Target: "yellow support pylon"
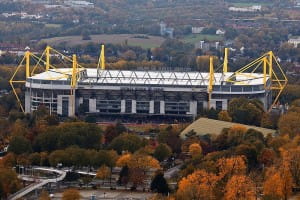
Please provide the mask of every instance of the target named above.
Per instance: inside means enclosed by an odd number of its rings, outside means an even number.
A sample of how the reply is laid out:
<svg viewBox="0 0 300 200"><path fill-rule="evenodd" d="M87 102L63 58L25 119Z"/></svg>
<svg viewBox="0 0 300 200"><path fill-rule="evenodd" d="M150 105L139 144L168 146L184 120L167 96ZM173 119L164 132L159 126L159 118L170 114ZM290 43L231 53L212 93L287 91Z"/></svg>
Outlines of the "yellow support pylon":
<svg viewBox="0 0 300 200"><path fill-rule="evenodd" d="M227 73L228 71L228 48L225 48L224 57L223 69L223 73Z"/></svg>
<svg viewBox="0 0 300 200"><path fill-rule="evenodd" d="M50 46L47 46L46 49L46 71L48 71L50 67Z"/></svg>

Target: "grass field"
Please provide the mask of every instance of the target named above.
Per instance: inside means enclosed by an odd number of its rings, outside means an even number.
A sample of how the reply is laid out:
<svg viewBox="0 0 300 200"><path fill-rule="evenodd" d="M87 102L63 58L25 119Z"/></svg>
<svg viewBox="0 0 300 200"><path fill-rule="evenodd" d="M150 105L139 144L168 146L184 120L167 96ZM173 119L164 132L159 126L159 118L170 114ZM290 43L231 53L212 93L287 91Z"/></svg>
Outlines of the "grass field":
<svg viewBox="0 0 300 200"><path fill-rule="evenodd" d="M101 43L108 44L106 43L117 44L124 44L127 42L128 45L133 46L138 46L144 48L144 49L158 47L163 43L165 39L163 37L153 36L149 36L133 34L102 34L100 35L91 35L91 40L82 40L82 36L73 36L57 37L45 39L41 40L41 42L44 42L50 45L56 45L62 43L66 43L67 46L72 46L80 44L85 44L90 42L97 43Z"/></svg>
<svg viewBox="0 0 300 200"><path fill-rule="evenodd" d="M214 41L219 40L223 40L223 37L218 35L214 35L200 34L191 34L193 35L188 35L183 38L182 41L187 42L185 43L195 44L195 43L200 41L203 40Z"/></svg>
<svg viewBox="0 0 300 200"><path fill-rule="evenodd" d="M63 25L59 24L45 24L45 27L48 28L59 28Z"/></svg>

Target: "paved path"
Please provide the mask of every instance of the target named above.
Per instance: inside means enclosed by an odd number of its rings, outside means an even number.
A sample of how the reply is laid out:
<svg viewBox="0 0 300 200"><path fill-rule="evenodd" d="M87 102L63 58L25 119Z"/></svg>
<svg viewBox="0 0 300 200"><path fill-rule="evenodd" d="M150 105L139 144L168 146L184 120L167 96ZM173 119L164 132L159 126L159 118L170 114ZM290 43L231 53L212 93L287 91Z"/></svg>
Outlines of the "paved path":
<svg viewBox="0 0 300 200"><path fill-rule="evenodd" d="M49 183L55 183L61 181L65 178L67 172L52 168L40 167L34 167L35 170L37 170L51 172L57 173L59 175L57 178L45 179L33 178L28 176L22 175L18 176L23 180L28 181L34 181L36 182L24 188L13 194L8 197L9 200L16 200L37 189Z"/></svg>
<svg viewBox="0 0 300 200"><path fill-rule="evenodd" d="M95 196L97 200L142 200L146 200L153 196L154 194L155 193L139 192L134 192L121 190L117 191L99 189L97 190L79 190L81 197L82 200L90 200L92 195L94 195ZM56 200L60 200L62 197L62 193L55 193L53 198L51 199Z"/></svg>
<svg viewBox="0 0 300 200"><path fill-rule="evenodd" d="M164 174L164 178L166 179L170 179L171 178L179 172L182 165L178 165L176 166L171 168L167 170Z"/></svg>

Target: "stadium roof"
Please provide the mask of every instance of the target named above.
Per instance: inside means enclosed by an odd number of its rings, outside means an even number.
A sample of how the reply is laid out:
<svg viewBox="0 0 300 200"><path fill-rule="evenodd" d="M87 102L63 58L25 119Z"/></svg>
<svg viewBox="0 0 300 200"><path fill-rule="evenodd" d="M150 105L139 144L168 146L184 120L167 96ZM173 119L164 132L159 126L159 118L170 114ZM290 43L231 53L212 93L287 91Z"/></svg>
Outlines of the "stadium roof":
<svg viewBox="0 0 300 200"><path fill-rule="evenodd" d="M111 84L122 84L143 85L147 84L152 85L166 85L189 86L207 86L209 81L209 73L205 72L183 72L161 71L139 71L117 70L99 70L99 75L97 78L97 69L93 68L88 68L86 69L80 69L82 73L79 83L88 83ZM40 73L35 75L29 78L36 80L68 80L72 73L72 68L61 68L57 69L50 69L49 71ZM263 74L255 73L241 73L236 75L236 80L232 85L263 85ZM214 85L223 85L225 80L226 80L235 73L229 72L224 74L222 73L214 73L215 80L214 81Z"/></svg>
<svg viewBox="0 0 300 200"><path fill-rule="evenodd" d="M239 125L244 126L248 129L254 129L261 132L264 136L265 136L271 133L272 134L273 134L277 131L276 130L264 128L253 126L236 123L228 122L217 120L205 118L200 118L194 122L182 131L181 136L181 137L185 138L186 134L193 130L195 131L197 135L207 135L205 134L217 135L221 134L222 130L225 128L229 128L235 125Z"/></svg>

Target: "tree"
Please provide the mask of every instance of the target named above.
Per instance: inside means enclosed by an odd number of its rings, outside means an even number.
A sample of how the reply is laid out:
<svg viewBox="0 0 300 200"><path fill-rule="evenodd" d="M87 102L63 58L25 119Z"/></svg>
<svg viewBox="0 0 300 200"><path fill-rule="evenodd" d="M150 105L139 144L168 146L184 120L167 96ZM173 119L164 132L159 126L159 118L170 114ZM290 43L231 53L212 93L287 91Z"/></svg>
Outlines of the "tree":
<svg viewBox="0 0 300 200"><path fill-rule="evenodd" d="M291 173L292 176L297 187L298 186L300 185L300 147L296 147L298 148L289 149L288 151L291 157L290 163Z"/></svg>
<svg viewBox="0 0 300 200"><path fill-rule="evenodd" d="M247 128L244 126L239 125L235 125L231 127L228 131L228 137L227 142L230 144L228 145L235 146L241 144L247 131Z"/></svg>
<svg viewBox="0 0 300 200"><path fill-rule="evenodd" d="M126 132L126 127L120 123L119 122L115 124L117 125L111 125L107 126L104 132L105 139L105 143L109 143L116 137L125 132Z"/></svg>
<svg viewBox="0 0 300 200"><path fill-rule="evenodd" d="M275 154L274 150L267 148L265 148L265 150L264 148L258 157L258 161L265 167L269 167L273 164L276 157L276 152Z"/></svg>
<svg viewBox="0 0 300 200"><path fill-rule="evenodd" d="M201 144L195 143L194 143L190 145L189 148L189 152L192 157L194 157L198 155L201 155L202 151L202 149L200 145Z"/></svg>
<svg viewBox="0 0 300 200"><path fill-rule="evenodd" d="M139 185L143 185L144 181L147 176L147 172L151 169L160 169L160 166L158 161L152 157L148 155L138 154L126 154L122 156L117 160L117 166L122 167L128 167L129 171L128 176L129 180L133 185L132 189L134 189ZM122 181L120 178L118 182Z"/></svg>
<svg viewBox="0 0 300 200"><path fill-rule="evenodd" d="M162 161L170 156L172 152L171 148L168 145L164 144L159 144L156 148L153 155L157 160Z"/></svg>
<svg viewBox="0 0 300 200"><path fill-rule="evenodd" d="M172 126L168 126L166 129L162 130L158 133L157 138L160 143L164 143L168 145L172 150L172 152L176 153L180 153L181 151L182 139L181 141L180 134L180 130L179 130Z"/></svg>
<svg viewBox="0 0 300 200"><path fill-rule="evenodd" d="M299 120L300 122L300 116L299 112L289 112L285 114L281 116L281 117L279 120L278 126L281 134L288 134L291 138L295 137L295 136L300 134L300 125Z"/></svg>
<svg viewBox="0 0 300 200"><path fill-rule="evenodd" d="M182 200L188 199L207 200L211 200L215 199L215 195L214 190L219 179L215 174L211 173L207 173L206 171L202 170L198 170L193 173L182 179L180 181L178 185L178 189L176 195L177 199Z"/></svg>
<svg viewBox="0 0 300 200"><path fill-rule="evenodd" d="M162 172L158 172L154 178L151 183L151 187L150 185L151 191L153 191L159 193L161 193L165 195L167 195L170 191L168 184L164 177L164 174Z"/></svg>
<svg viewBox="0 0 300 200"><path fill-rule="evenodd" d="M259 100L251 99L251 100L244 98L233 98L230 102L228 108L229 113L232 118L232 121L239 123L259 126L261 122L261 118L264 111L263 105Z"/></svg>
<svg viewBox="0 0 300 200"><path fill-rule="evenodd" d="M251 179L248 177L244 175L233 175L229 180L226 185L224 199L227 200L255 200L256 198L255 187Z"/></svg>
<svg viewBox="0 0 300 200"><path fill-rule="evenodd" d="M231 122L232 120L232 119L227 111L220 111L218 114L218 119L224 121Z"/></svg>
<svg viewBox="0 0 300 200"><path fill-rule="evenodd" d="M117 183L121 185L125 185L125 188L129 180L129 170L128 166L124 165L126 166L122 167L121 172L120 170L119 178L117 182Z"/></svg>
<svg viewBox="0 0 300 200"><path fill-rule="evenodd" d="M20 181L17 176L16 172L11 169L0 167L0 194L1 198L6 199L8 195L13 193L19 190L21 187Z"/></svg>
<svg viewBox="0 0 300 200"><path fill-rule="evenodd" d="M48 192L44 190L43 190L40 195L39 200L51 200L51 199Z"/></svg>
<svg viewBox="0 0 300 200"><path fill-rule="evenodd" d="M132 156L132 154L128 154L130 153L126 154L125 154L120 157L119 158L116 163L117 166L121 167L128 166Z"/></svg>
<svg viewBox="0 0 300 200"><path fill-rule="evenodd" d="M51 166L56 167L58 163L62 163L68 165L68 158L69 160L67 153L66 155L66 151L62 150L57 150L53 152L49 155L49 162Z"/></svg>
<svg viewBox="0 0 300 200"><path fill-rule="evenodd" d="M280 199L284 198L284 181L281 176L281 175L278 171L273 168L269 168L266 174L266 179L263 185L263 188L264 194L266 197L270 197L270 199Z"/></svg>
<svg viewBox="0 0 300 200"><path fill-rule="evenodd" d="M266 171L266 176L265 174L266 179L263 185L263 190L265 195L270 197L274 199L279 198L277 199L282 199L287 200L290 195L292 194L293 180L291 172L291 160L292 158L289 152L283 149L280 149L281 159L280 167L279 168L271 167Z"/></svg>
<svg viewBox="0 0 300 200"><path fill-rule="evenodd" d="M138 136L133 134L129 134L125 133L126 134L122 134L117 137L113 139L110 145L110 148L116 150L120 155L122 152L123 151L128 151L132 153L139 149L140 148L144 145L142 139Z"/></svg>
<svg viewBox="0 0 300 200"><path fill-rule="evenodd" d="M111 172L110 168L104 165L102 165L97 171L96 178L104 180L110 177L111 176ZM104 181L103 182L104 184Z"/></svg>
<svg viewBox="0 0 300 200"><path fill-rule="evenodd" d="M245 174L247 168L243 156L235 156L237 157L226 158L222 158L217 161L217 163L219 170L219 176L223 178L225 177L229 178L233 176L234 175L241 175Z"/></svg>
<svg viewBox="0 0 300 200"><path fill-rule="evenodd" d="M19 154L28 153L32 152L32 149L31 144L25 137L21 136L15 136L11 139L10 144L8 150L10 152L14 152L12 153Z"/></svg>
<svg viewBox="0 0 300 200"><path fill-rule="evenodd" d="M62 200L80 200L81 197L79 191L76 189L68 189L64 191L62 196Z"/></svg>
<svg viewBox="0 0 300 200"><path fill-rule="evenodd" d="M272 123L271 117L269 113L264 113L262 116L261 123L261 127L273 129L271 128L274 128L273 121Z"/></svg>

